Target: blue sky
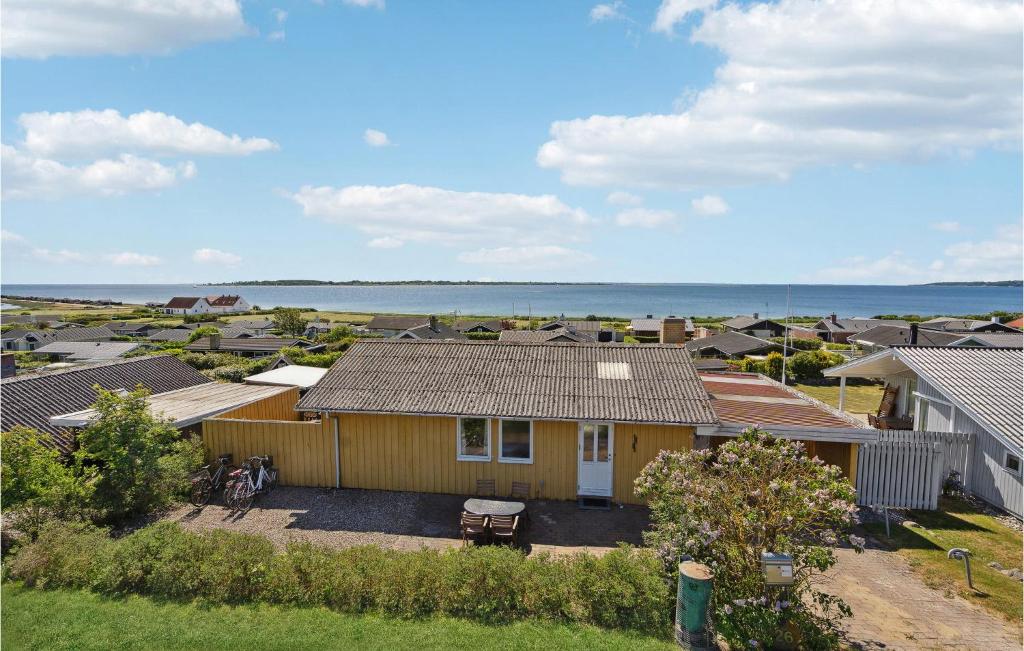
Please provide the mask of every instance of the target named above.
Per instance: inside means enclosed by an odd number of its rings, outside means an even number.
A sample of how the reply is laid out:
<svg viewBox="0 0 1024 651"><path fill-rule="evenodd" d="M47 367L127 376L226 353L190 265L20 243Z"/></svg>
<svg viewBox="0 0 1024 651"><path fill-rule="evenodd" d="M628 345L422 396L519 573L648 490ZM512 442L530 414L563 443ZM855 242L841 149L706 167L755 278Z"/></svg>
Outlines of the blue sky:
<svg viewBox="0 0 1024 651"><path fill-rule="evenodd" d="M890 283L1021 278L1021 6L1017 3L818 3L807 0L733 4L702 0L651 2L489 2L182 0L172 12L159 1L111 11L102 0L7 0L3 28L3 282L195 282L277 278L358 279L462 279L660 282L780 282Z"/></svg>

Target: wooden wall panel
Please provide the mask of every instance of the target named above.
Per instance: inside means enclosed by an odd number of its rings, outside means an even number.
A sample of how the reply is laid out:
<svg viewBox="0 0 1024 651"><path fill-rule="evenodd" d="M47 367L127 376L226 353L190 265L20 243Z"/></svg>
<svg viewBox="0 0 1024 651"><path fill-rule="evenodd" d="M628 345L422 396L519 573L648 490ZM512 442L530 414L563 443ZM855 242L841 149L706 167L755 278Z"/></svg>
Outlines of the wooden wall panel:
<svg viewBox="0 0 1024 651"><path fill-rule="evenodd" d="M634 481L644 467L657 456L661 450L691 450L694 442L694 429L689 427L657 425L618 424L615 428L615 440L613 486L613 500L620 503L643 504L642 500L634 494Z"/></svg>
<svg viewBox="0 0 1024 651"><path fill-rule="evenodd" d="M268 454L274 456L274 464L279 470L279 480L282 485L329 487L335 486L334 439L331 422L262 421L223 419L209 419L204 421L202 437L208 460L213 461L219 454L232 453L235 465L252 456Z"/></svg>
<svg viewBox="0 0 1024 651"><path fill-rule="evenodd" d="M216 418L225 419L273 420L280 421L297 421L301 419L301 414L293 409L299 400L299 391L296 386L286 391L257 401L220 414Z"/></svg>

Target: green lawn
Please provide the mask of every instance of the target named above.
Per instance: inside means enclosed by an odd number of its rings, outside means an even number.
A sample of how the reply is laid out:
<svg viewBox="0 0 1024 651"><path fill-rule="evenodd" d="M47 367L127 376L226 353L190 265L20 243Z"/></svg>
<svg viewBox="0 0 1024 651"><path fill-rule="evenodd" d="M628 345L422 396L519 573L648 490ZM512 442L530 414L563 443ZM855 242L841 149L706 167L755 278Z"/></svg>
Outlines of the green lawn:
<svg viewBox="0 0 1024 651"><path fill-rule="evenodd" d="M937 589L953 590L965 598L1001 615L1014 624L1020 625L1022 614L1022 583L1001 574L986 565L994 560L1007 569L1021 567L1022 538L1020 534L999 523L992 517L978 512L961 500L941 498L938 511L913 511L907 516L925 528L892 526L892 539L886 539L884 523L873 523L865 526L873 536L906 557L915 571L921 575L926 584ZM966 588L963 562L947 559L948 550L955 547L967 548L972 552L971 569L977 593Z"/></svg>
<svg viewBox="0 0 1024 651"><path fill-rule="evenodd" d="M884 387L880 383L871 385L847 385L846 390L846 396L844 411L855 414L876 413L882 397ZM796 384L794 388L833 407L838 408L839 398L839 388L838 383L836 385L820 386L816 385Z"/></svg>
<svg viewBox="0 0 1024 651"><path fill-rule="evenodd" d="M44 591L6 583L2 589L2 646L11 649L230 649L259 650L328 648L391 649L589 649L655 649L666 651L675 648L669 641L587 627L562 626L544 623L521 623L497 627L448 618L409 620L339 614L322 608L283 608L260 605L232 607L159 602L139 596L113 600L85 591Z"/></svg>

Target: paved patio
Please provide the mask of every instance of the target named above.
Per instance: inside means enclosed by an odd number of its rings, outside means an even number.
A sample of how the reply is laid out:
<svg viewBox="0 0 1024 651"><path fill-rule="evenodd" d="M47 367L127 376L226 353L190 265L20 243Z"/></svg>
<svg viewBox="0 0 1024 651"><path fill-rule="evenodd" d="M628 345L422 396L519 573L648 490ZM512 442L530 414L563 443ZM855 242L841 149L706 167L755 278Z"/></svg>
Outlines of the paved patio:
<svg viewBox="0 0 1024 651"><path fill-rule="evenodd" d="M268 496L259 496L252 509L244 514L231 513L217 501L198 510L188 504L165 516L192 530L219 528L265 535L281 547L292 541L306 541L338 548L368 544L397 549L442 548L462 545L458 522L466 496L348 489L333 490L287 487L278 489ZM584 549L597 554L612 549L620 542L642 545L641 533L649 524L647 508L633 506L615 507L610 510L581 510L573 502L533 500L526 503L531 522L522 539L527 552L573 553Z"/></svg>

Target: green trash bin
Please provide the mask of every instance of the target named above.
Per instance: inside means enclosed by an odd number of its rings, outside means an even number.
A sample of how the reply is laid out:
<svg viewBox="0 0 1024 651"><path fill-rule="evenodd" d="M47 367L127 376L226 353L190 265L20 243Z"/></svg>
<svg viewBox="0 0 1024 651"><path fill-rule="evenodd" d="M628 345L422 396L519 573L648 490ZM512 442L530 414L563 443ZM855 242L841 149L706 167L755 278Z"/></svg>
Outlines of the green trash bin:
<svg viewBox="0 0 1024 651"><path fill-rule="evenodd" d="M712 575L710 569L705 565L690 561L679 563L679 574L677 596L675 633L677 642L685 648L696 650L713 649L714 636L708 624L708 611L712 589Z"/></svg>

